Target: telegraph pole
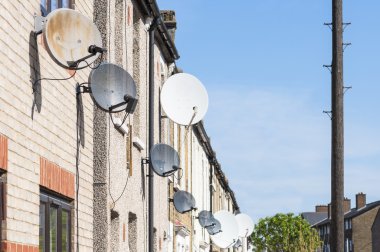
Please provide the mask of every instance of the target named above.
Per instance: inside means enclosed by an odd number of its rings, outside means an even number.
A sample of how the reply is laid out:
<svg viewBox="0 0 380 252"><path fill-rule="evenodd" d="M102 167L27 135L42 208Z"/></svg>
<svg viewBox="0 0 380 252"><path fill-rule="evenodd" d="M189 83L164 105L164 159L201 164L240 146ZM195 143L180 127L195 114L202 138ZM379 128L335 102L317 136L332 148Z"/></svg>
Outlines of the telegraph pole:
<svg viewBox="0 0 380 252"><path fill-rule="evenodd" d="M344 197L344 132L343 109L344 88L343 83L343 33L342 0L332 0L332 67L332 134L331 187L331 201L332 205L331 226L331 252L344 252L344 211L343 207Z"/></svg>

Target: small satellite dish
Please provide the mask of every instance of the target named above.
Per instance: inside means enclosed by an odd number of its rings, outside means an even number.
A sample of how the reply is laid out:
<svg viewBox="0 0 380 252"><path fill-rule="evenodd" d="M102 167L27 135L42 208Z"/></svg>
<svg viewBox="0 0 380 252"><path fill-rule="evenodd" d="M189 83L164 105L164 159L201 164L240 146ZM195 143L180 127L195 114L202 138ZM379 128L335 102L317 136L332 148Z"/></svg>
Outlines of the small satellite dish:
<svg viewBox="0 0 380 252"><path fill-rule="evenodd" d="M221 229L221 224L218 220L214 218L212 221L213 223L212 225L205 227L207 231L210 235L214 235L223 231Z"/></svg>
<svg viewBox="0 0 380 252"><path fill-rule="evenodd" d="M217 219L221 224L221 232L214 234L216 235L211 235L211 238L214 244L220 248L228 248L232 246L237 242L239 234L239 228L235 215L227 211L223 210L220 211L214 214L215 219Z"/></svg>
<svg viewBox="0 0 380 252"><path fill-rule="evenodd" d="M185 125L191 125L196 123L203 119L208 109L208 95L206 89L198 79L190 74L182 73L178 73L168 78L163 87L161 93L161 103L164 111L170 119L178 124Z"/></svg>
<svg viewBox="0 0 380 252"><path fill-rule="evenodd" d="M155 144L152 148L150 152L150 157L149 159L152 165L153 170L156 174L160 176L165 177L169 176L179 169L180 160L177 151L175 150L170 146L166 144Z"/></svg>
<svg viewBox="0 0 380 252"><path fill-rule="evenodd" d="M136 92L136 86L134 81L130 74L122 68L114 64L108 63L103 63L96 68L92 70L89 77L89 82L91 89L91 95L96 104L102 109L108 112L119 112L125 110L129 113L133 113L137 103Z"/></svg>
<svg viewBox="0 0 380 252"><path fill-rule="evenodd" d="M71 9L63 8L58 8L47 15L43 30L43 38L49 54L57 64L65 68L73 69L71 68L80 69L86 67L94 61L100 56L101 51L95 50L91 52L91 46L94 48L102 48L102 42L101 35L95 24L88 18L83 15L79 12ZM81 59L86 59L87 63L83 61L77 62Z"/></svg>
<svg viewBox="0 0 380 252"><path fill-rule="evenodd" d="M198 215L198 220L201 227L209 227L213 225L215 225L215 219L212 213L212 212L206 210L202 210Z"/></svg>
<svg viewBox="0 0 380 252"><path fill-rule="evenodd" d="M246 214L241 213L235 216L235 217L238 223L239 229L239 237L247 237L251 235L253 231L254 227L254 224L251 218Z"/></svg>
<svg viewBox="0 0 380 252"><path fill-rule="evenodd" d="M174 195L173 200L175 208L179 213L183 213L182 214L193 210L197 208L195 206L196 204L195 200L191 193L189 193L185 191L177 191Z"/></svg>
<svg viewBox="0 0 380 252"><path fill-rule="evenodd" d="M238 239L234 245L233 246L234 248L238 248L242 246L242 242L241 239Z"/></svg>

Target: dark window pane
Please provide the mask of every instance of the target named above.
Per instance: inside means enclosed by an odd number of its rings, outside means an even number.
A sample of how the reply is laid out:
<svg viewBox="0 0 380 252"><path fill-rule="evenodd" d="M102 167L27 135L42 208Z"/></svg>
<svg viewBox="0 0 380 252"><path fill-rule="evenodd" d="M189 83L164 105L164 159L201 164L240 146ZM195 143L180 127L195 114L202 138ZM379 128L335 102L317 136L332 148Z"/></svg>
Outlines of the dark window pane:
<svg viewBox="0 0 380 252"><path fill-rule="evenodd" d="M44 252L45 250L45 235L46 237L45 229L45 204L41 202L40 204L39 215L39 250L40 252Z"/></svg>
<svg viewBox="0 0 380 252"><path fill-rule="evenodd" d="M52 252L56 252L57 250L57 242L58 238L57 229L57 215L58 209L52 206L50 208L50 251Z"/></svg>
<svg viewBox="0 0 380 252"><path fill-rule="evenodd" d="M70 237L69 235L70 225L69 220L70 222L69 213L69 212L63 210L62 213L62 248L62 252L69 252L69 241Z"/></svg>

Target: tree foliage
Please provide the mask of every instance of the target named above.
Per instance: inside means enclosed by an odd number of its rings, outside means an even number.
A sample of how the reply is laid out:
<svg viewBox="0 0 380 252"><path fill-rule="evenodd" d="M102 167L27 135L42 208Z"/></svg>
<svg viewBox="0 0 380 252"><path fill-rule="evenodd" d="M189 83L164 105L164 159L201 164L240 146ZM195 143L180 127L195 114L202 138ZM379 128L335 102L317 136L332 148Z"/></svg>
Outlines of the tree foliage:
<svg viewBox="0 0 380 252"><path fill-rule="evenodd" d="M311 252L316 250L321 244L319 236L316 230L310 227L309 223L300 216L296 216L291 213L287 214L276 214L275 216L262 219L255 226L254 231L251 236L251 240L257 251L280 252Z"/></svg>

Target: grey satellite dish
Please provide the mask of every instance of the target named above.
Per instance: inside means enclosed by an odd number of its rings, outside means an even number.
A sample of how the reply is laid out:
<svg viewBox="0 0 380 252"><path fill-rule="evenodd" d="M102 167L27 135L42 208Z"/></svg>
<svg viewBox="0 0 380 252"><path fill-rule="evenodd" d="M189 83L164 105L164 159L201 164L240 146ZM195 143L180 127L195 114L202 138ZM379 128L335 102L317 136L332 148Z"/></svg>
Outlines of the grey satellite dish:
<svg viewBox="0 0 380 252"><path fill-rule="evenodd" d="M88 18L83 15L79 12L71 9L63 8L58 8L47 15L43 30L43 38L49 54L57 64L65 68L74 69L80 69L86 67L97 59L101 54L103 52L101 35L95 24ZM85 59L88 63L84 62Z"/></svg>
<svg viewBox="0 0 380 252"><path fill-rule="evenodd" d="M233 246L234 248L238 248L242 246L242 242L241 239L238 239L234 245Z"/></svg>
<svg viewBox="0 0 380 252"><path fill-rule="evenodd" d="M182 73L178 73L168 78L168 79L163 86L161 93L161 100L162 108L170 119L176 123L179 124L188 126L196 123L203 119L208 109L208 95L206 89L198 79L190 74Z"/></svg>
<svg viewBox="0 0 380 252"><path fill-rule="evenodd" d="M239 234L239 228L235 215L227 211L223 210L220 211L214 214L215 219L216 219L220 222L221 226L221 232L220 232L210 236L214 244L220 248L224 249L232 246L237 242Z"/></svg>
<svg viewBox="0 0 380 252"><path fill-rule="evenodd" d="M153 170L156 174L160 176L165 177L169 176L179 169L180 160L177 151L176 151L170 146L166 144L155 144L152 148L150 152L150 157L149 159L151 163Z"/></svg>
<svg viewBox="0 0 380 252"><path fill-rule="evenodd" d="M114 64L108 63L103 63L96 68L92 70L89 77L89 83L91 90L91 95L96 104L102 109L108 112L119 112L125 110L129 113L133 113L137 103L136 92L136 86L134 81L130 74L122 68Z"/></svg>
<svg viewBox="0 0 380 252"><path fill-rule="evenodd" d="M202 210L198 215L198 220L201 227L209 227L215 224L214 221L215 220L213 215L212 212L204 210Z"/></svg>
<svg viewBox="0 0 380 252"><path fill-rule="evenodd" d="M196 209L195 204L195 200L191 193L189 193L185 191L177 191L174 195L173 200L175 208L179 213L185 213L193 210Z"/></svg>
<svg viewBox="0 0 380 252"><path fill-rule="evenodd" d="M212 225L205 227L207 231L210 235L215 235L223 231L221 229L221 224L217 219L213 218L212 223Z"/></svg>

